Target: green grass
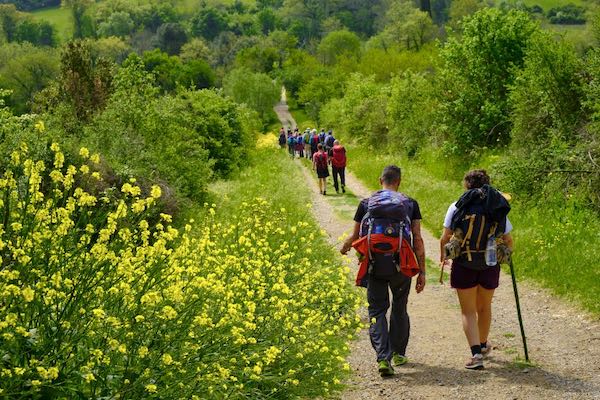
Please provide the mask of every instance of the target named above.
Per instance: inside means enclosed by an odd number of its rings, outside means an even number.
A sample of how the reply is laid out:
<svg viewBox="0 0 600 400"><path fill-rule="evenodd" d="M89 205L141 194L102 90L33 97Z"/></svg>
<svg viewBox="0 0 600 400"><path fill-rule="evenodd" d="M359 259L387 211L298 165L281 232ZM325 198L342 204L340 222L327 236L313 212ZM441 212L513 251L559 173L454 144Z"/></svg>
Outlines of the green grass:
<svg viewBox="0 0 600 400"><path fill-rule="evenodd" d="M36 19L46 21L52 24L56 28L59 40L64 42L71 38L73 33L73 24L70 9L65 7L51 7L34 11L32 14Z"/></svg>

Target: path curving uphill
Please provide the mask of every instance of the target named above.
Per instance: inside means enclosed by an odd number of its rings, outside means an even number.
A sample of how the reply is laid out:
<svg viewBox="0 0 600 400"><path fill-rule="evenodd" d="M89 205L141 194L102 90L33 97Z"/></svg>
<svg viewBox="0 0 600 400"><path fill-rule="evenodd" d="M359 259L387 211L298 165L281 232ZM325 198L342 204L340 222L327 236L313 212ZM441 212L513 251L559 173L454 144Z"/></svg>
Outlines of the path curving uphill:
<svg viewBox="0 0 600 400"><path fill-rule="evenodd" d="M531 359L536 367L519 368L514 358L523 353L510 277L503 273L494 298L492 329L490 339L493 349L484 371L467 371L463 366L470 353L462 329L458 302L454 291L447 285L437 283L438 275L430 272L424 293L418 294L413 290L409 298L409 312L411 319L411 336L408 349L409 364L396 369L396 376L383 380L376 371L375 357L369 341L367 331L363 330L351 345L351 353L348 359L352 369L347 388L341 395L342 399L352 400L365 399L469 399L477 398L496 399L600 399L600 321L594 320L575 307L555 298L532 282L520 283L521 304ZM330 242L339 246L338 238L352 228L351 209L343 213L338 212L340 195L323 196L319 194L317 182L311 171L302 165L307 186L311 191L313 203L313 214L330 237ZM369 195L370 191L352 175L347 175L347 187L356 197L356 201ZM434 262L439 259L439 244L430 232L424 231L427 256ZM283 125L294 120L285 105L278 105L275 109ZM366 309L359 312L366 323Z"/></svg>

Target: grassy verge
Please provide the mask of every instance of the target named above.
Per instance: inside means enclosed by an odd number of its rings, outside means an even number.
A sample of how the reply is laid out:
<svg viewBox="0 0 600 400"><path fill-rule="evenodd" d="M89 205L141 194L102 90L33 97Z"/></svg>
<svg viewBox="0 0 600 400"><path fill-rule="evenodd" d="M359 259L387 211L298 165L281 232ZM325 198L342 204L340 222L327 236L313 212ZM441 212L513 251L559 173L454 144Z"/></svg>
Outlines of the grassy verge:
<svg viewBox="0 0 600 400"><path fill-rule="evenodd" d="M274 346L284 349L285 353L277 357L275 364L263 363L262 373L257 382L248 381L244 384L256 392L246 391L248 398L260 398L269 393L274 397L303 397L326 396L341 388L340 383L349 369L344 360L348 350L348 342L353 336L359 322L355 313L361 299L349 280L349 270L343 266L331 247L320 232L320 228L310 213L310 196L304 185L293 185L304 180L300 166L290 161L286 152L279 150L273 134L260 137L251 165L234 180L218 182L211 186L211 191L217 204L215 218L225 225L234 224L243 236L248 236L256 246L264 240L272 244L264 252L276 249L257 262L276 264L278 260L286 260L286 270L273 269L270 274L268 265L260 268L268 285L259 284L253 289L257 295L262 292L277 294L276 302L286 305L280 310L292 318L274 315L269 335L256 337L259 341L272 342ZM249 223L249 228L257 224L269 225L270 235L266 238L244 227L248 216L243 210L257 202L265 212L257 216L260 220ZM254 300L257 304L270 301L268 297ZM287 295L281 296L277 285L287 290ZM312 326L313 332L307 332L305 326ZM287 321L278 322L279 317Z"/></svg>

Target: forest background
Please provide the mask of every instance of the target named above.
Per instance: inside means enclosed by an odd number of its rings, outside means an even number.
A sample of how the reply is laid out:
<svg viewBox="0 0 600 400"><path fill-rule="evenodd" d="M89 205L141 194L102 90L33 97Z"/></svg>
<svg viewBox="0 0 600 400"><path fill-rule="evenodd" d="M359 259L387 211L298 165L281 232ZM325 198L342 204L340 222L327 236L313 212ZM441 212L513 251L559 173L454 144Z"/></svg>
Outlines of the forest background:
<svg viewBox="0 0 600 400"><path fill-rule="evenodd" d="M114 317L114 330L125 330L140 314L130 309L129 322L117 300L111 316L103 296L85 299L91 305L68 308L60 292L79 299L71 281L59 265L26 275L33 260L47 266L51 253L22 257L35 246L24 247L37 226L8 206L9 199L24 201L19 210L38 196L55 197L51 203L31 203L36 215L69 212L73 235L56 246L71 254L85 238L90 249L105 228L114 233L109 242L121 251L157 244L144 240L145 228L132 238L130 229L140 223L139 217L110 225L125 205L142 213L153 229L163 229L163 221L183 230L191 217L199 221L191 231L195 241L245 243L235 219L241 208L256 207L286 222L290 241L304 228L308 237L318 227L301 225L308 211L297 202L307 196L293 189L262 191L280 180L286 161L260 147L262 133L277 129L272 108L285 86L289 104L301 127L332 129L349 146L350 169L365 182L374 183L382 166L392 161L405 168L404 188L423 204L425 226L438 233L447 205L459 196L461 176L471 167L484 167L491 173L494 185L511 194L517 247L515 258L521 276L530 277L594 314L599 314L600 272L596 265L600 240L600 13L596 2L437 0L429 1L273 0L251 1L131 0L0 1L0 164L4 175L3 228L3 263L20 274L3 273L2 292L17 299L29 298L28 286L67 314L46 316L47 337L31 349L44 311L44 300L3 304L3 372L12 379L1 390L13 396L49 393L142 393L168 396L180 384L193 394L199 387L185 386L201 374L183 366L215 349L195 349L196 355L185 351L189 339L174 340L171 352L134 336L128 345L123 332L111 334L114 366L95 351L106 346L106 335L98 334L98 342L84 346L97 360L88 366L83 357L55 374L56 365L68 365L68 345L54 357L41 357L56 341L56 325L73 324L80 309L101 321ZM204 381L198 384L209 393L223 383L232 394L296 390L320 395L334 389L343 373L333 366L348 346L329 331L322 339L329 351L306 357L306 364L278 365L282 343L272 342L289 322L283 321L258 343L232 342L248 357L225 364L202 361ZM175 325L231 327L216 317L225 305L217 302L211 312L190 317L184 311L195 307L150 301L153 307L172 307L181 316L151 326L159 332ZM316 319L304 314L283 286L281 294L309 323L296 340L307 340L329 320L340 316L323 307L314 286ZM350 334L356 327L353 310L358 301L346 282L331 301L348 312L335 329ZM175 290L160 279L138 287L130 274L131 285L118 296L140 298L158 290ZM264 229L262 238L273 251L289 246L285 236L275 240L271 231ZM177 354L182 360L178 377L157 378ZM156 359L135 366L127 357L129 350L137 354L156 351ZM256 322L275 311L266 307L254 322L228 321L240 329L257 330ZM329 250L323 250L332 264L331 287L344 276ZM320 260L289 249L314 274ZM64 329L76 348L82 332L101 328ZM324 365L321 377L298 379L316 363ZM174 283L191 286L187 276L176 268ZM217 182L231 182L223 194L208 189ZM216 197L229 200L219 209L210 206ZM270 166L260 166L267 156L279 161ZM119 263L100 251L102 263ZM234 276L240 265L223 263ZM155 273L162 277L173 265L165 265ZM247 281L248 299L258 292ZM97 293L109 293L99 279ZM206 290L206 283L193 282L197 290ZM40 275L55 285L39 285ZM50 218L45 226L50 230L58 220ZM218 238L223 228L233 236ZM230 256L241 251L232 247Z"/></svg>

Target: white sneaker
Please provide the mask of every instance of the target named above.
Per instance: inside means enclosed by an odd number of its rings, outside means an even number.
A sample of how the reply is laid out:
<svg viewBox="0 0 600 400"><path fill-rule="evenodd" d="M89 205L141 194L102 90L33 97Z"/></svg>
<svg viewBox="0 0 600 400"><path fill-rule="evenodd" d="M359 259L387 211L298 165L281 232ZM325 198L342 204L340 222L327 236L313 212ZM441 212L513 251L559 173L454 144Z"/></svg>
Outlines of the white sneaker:
<svg viewBox="0 0 600 400"><path fill-rule="evenodd" d="M488 342L486 346L487 347L482 347L481 352L482 356L485 358L487 358L491 352L492 350L492 345Z"/></svg>
<svg viewBox="0 0 600 400"><path fill-rule="evenodd" d="M483 360L483 355L481 354L475 354L465 366L465 368L469 369L476 370L484 369Z"/></svg>

